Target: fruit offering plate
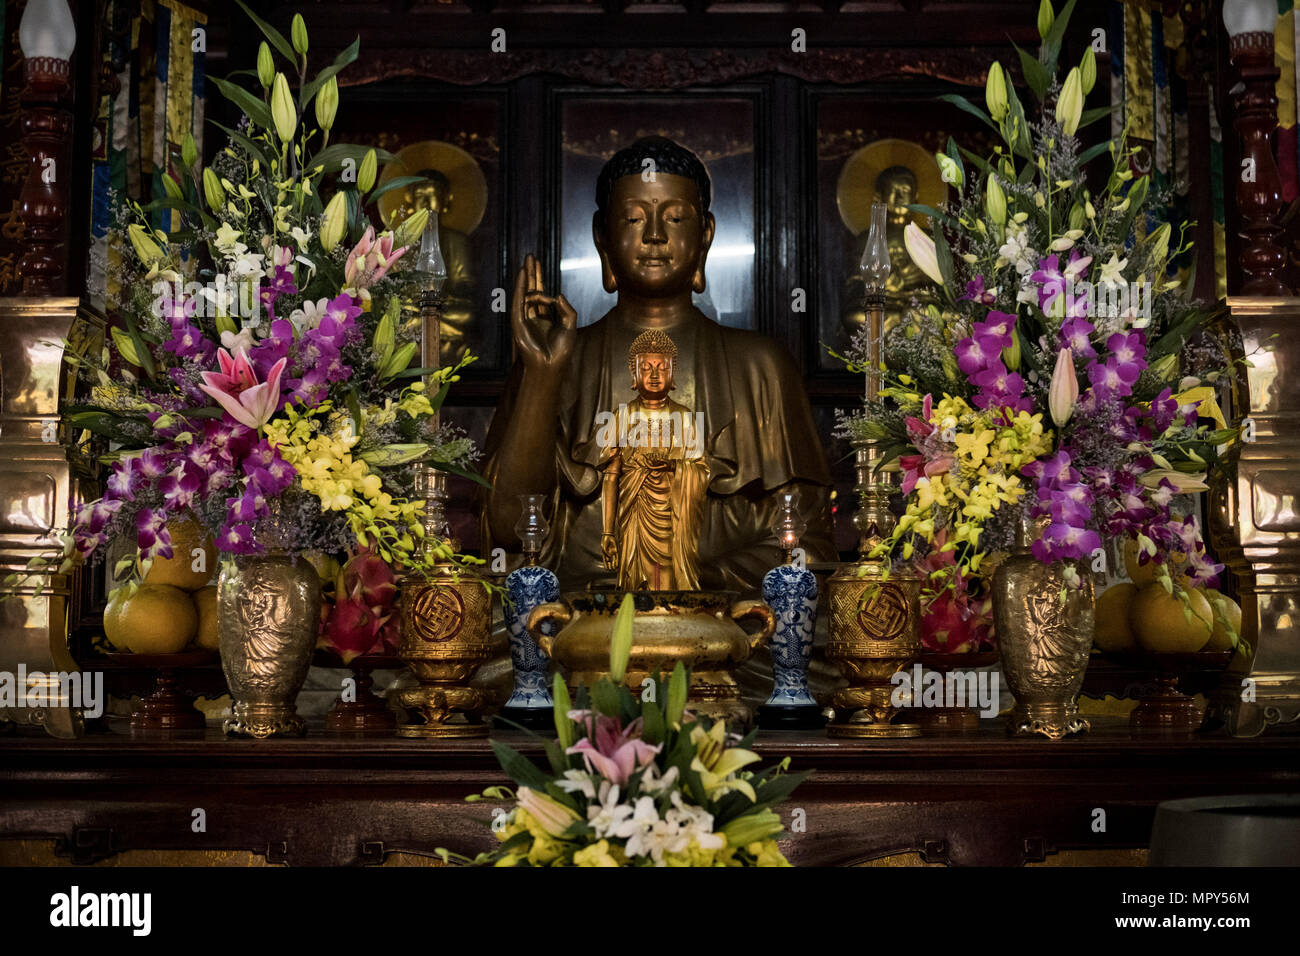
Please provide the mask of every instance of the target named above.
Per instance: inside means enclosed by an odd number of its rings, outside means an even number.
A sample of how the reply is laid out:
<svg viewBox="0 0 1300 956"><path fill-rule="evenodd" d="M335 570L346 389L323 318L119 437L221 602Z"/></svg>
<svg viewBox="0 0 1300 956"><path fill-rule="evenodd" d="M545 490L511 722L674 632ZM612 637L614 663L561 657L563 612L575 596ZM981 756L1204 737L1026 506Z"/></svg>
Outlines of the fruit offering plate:
<svg viewBox="0 0 1300 956"><path fill-rule="evenodd" d="M1136 733L1189 734L1199 729L1203 718L1203 709L1194 697L1179 689L1180 680L1196 674L1198 685L1205 685L1205 677L1219 674L1227 667L1235 651L1202 651L1193 653L1105 652L1099 656L1131 672L1138 680L1128 686L1125 696L1140 696L1139 702L1130 714L1130 728Z"/></svg>
<svg viewBox="0 0 1300 956"><path fill-rule="evenodd" d="M206 727L205 717L194 705L194 699L180 690L175 671L209 667L219 661L219 655L215 650L198 649L171 654L107 653L86 661L86 669L156 671L156 683L152 694L141 698L139 704L130 717L131 736L162 737L201 735Z"/></svg>
<svg viewBox="0 0 1300 956"><path fill-rule="evenodd" d="M172 670L202 667L219 663L219 652L208 649L193 649L170 654L138 654L127 652L100 653L85 661L85 667L92 669L96 667L144 670Z"/></svg>
<svg viewBox="0 0 1300 956"><path fill-rule="evenodd" d="M945 653L922 651L918 659L925 668L945 673L956 670L971 670L995 665L999 663L999 654L997 650L982 650L984 651L961 653Z"/></svg>

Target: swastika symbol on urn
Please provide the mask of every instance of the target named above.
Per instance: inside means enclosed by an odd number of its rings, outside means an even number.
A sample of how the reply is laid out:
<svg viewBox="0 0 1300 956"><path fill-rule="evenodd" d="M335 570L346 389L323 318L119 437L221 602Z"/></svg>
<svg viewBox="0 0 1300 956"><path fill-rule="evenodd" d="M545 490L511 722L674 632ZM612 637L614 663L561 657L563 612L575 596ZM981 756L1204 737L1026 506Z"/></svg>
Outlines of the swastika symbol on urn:
<svg viewBox="0 0 1300 956"><path fill-rule="evenodd" d="M418 596L413 610L417 633L424 641L437 642L449 640L461 631L464 621L465 609L461 595L451 588L432 587L425 590Z"/></svg>
<svg viewBox="0 0 1300 956"><path fill-rule="evenodd" d="M900 588L886 584L879 587L862 606L858 614L858 620L863 630L872 640L887 641L895 639L904 633L908 619L908 601Z"/></svg>

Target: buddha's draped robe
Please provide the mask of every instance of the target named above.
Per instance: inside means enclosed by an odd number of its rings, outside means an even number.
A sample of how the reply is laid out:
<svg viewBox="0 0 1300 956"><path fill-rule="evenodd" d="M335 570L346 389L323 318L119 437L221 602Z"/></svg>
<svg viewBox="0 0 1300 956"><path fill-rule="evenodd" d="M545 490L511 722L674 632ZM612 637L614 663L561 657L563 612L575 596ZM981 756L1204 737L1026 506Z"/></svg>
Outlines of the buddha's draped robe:
<svg viewBox="0 0 1300 956"><path fill-rule="evenodd" d="M700 588L756 592L765 572L783 560L772 526L779 512L777 490L795 486L800 492L800 513L808 526L801 543L810 562L835 560L829 510L829 472L802 380L788 354L772 340L755 332L724 327L697 312L665 331L677 346L672 400L703 414L704 454L709 480L701 514L698 553ZM556 570L564 590L616 586L616 573L605 570L600 549L602 525L600 428L607 416L634 399L627 362L629 346L643 328L613 313L579 330L572 361L561 387L556 426L556 485L548 509L551 531L542 554L543 563ZM517 403L529 398L519 393L523 367L517 362L487 438L485 476L490 480L510 465L497 454L504 428ZM499 543L485 539L485 553Z"/></svg>

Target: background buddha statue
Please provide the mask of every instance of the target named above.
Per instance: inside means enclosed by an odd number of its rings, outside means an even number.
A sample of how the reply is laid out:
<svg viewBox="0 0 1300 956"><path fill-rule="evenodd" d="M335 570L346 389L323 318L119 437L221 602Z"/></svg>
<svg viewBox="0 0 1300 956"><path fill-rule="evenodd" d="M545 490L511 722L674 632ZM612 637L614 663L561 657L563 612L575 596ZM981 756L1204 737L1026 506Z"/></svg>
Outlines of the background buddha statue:
<svg viewBox="0 0 1300 956"><path fill-rule="evenodd" d="M387 227L394 227L416 211L423 208L438 214L440 247L449 273L443 289L440 348L441 365L454 364L472 346L478 331L475 309L476 280L468 235L481 220L486 202L486 180L476 161L465 151L449 143L428 140L401 149L386 166L380 179L380 185L398 176L420 176L426 179L386 194L379 199L381 217ZM415 322L419 306L411 301L405 311L406 317Z"/></svg>
<svg viewBox="0 0 1300 956"><path fill-rule="evenodd" d="M907 206L919 203L937 207L943 196L942 180L934 159L920 145L900 140L882 140L865 147L849 159L842 174L838 202L847 226L855 232L841 307L842 322L848 332L856 332L866 322L863 307L863 281L857 269L868 237L867 223L871 201L887 204L886 234L892 270L886 284L885 327L890 329L902 319L914 302L921 306L937 301L936 292L930 279L913 263L904 243L904 228L917 217ZM849 189L846 180L869 175L870 188Z"/></svg>
<svg viewBox="0 0 1300 956"><path fill-rule="evenodd" d="M760 333L720 326L694 306L691 294L705 289L705 262L715 229L708 172L695 154L664 137L647 137L613 155L598 175L592 228L606 290L617 295L615 306L596 322L578 329L577 314L564 296L545 290L540 263L530 254L516 277L510 315L516 362L487 437L485 473L494 485L484 501L484 546L520 551L514 530L521 493L549 494L551 532L542 556L566 589L614 585L618 576L606 567L603 544L601 424L626 400L627 359L632 343L649 328L669 334L678 351L673 363L676 402L702 416L702 455L707 471L698 546L700 588L756 591L765 572L783 559L771 529L781 488L797 485L808 530L802 541L809 561L834 560L828 505L829 472L800 376L787 351Z"/></svg>

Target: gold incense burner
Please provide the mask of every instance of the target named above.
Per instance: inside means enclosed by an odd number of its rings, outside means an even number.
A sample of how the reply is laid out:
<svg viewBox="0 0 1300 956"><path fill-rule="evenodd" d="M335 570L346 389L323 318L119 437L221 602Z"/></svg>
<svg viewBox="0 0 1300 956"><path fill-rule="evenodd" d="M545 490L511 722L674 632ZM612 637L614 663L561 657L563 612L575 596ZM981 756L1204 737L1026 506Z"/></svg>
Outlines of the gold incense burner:
<svg viewBox="0 0 1300 956"><path fill-rule="evenodd" d="M646 679L656 674L668 675L679 661L692 672L687 706L707 716L747 725L753 720L751 711L742 701L734 669L773 635L777 619L769 606L758 600L736 600L733 592L693 591L643 591L635 593L634 639L624 682L635 694L640 692ZM610 644L615 615L625 592L615 589L570 593L560 601L539 605L529 615L527 626L540 648L558 663L571 687L588 686L608 674ZM738 623L750 619L760 622L760 630L748 635ZM553 637L541 629L549 621L557 632Z"/></svg>
<svg viewBox="0 0 1300 956"><path fill-rule="evenodd" d="M885 564L866 561L842 567L828 582L830 635L825 657L836 665L850 684L836 691L832 701L837 719L826 730L832 737L915 737L921 734L918 724L892 722L899 710L890 700L896 686L890 681L894 674L910 665L919 656L920 579L894 574L884 578Z"/></svg>
<svg viewBox="0 0 1300 956"><path fill-rule="evenodd" d="M480 666L503 650L503 640L493 637L490 625L491 595L481 579L451 566L442 566L428 579L410 577L402 584L402 635L399 653L418 681L420 686L399 692L398 701L419 719L398 725L398 736L418 738L481 737L488 735L488 725L482 721L481 712L490 702L487 692L470 686L470 680Z"/></svg>

